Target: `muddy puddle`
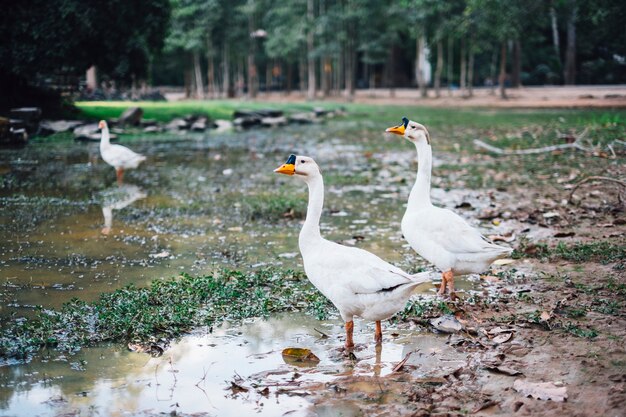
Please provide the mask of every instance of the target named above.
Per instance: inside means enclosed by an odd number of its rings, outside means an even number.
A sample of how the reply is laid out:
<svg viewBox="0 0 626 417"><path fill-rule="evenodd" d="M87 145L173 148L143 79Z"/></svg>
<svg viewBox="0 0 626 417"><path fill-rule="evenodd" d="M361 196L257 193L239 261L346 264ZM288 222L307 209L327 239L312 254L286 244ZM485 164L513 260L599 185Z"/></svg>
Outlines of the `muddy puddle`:
<svg viewBox="0 0 626 417"><path fill-rule="evenodd" d="M271 172L291 153L308 154L321 161L326 187L326 204L321 229L329 239L364 248L411 272L427 267L404 242L399 226L415 170L414 156L405 151L376 149L347 123L337 122L328 125L187 137L122 139L122 143L149 157L139 169L126 172L123 186L116 185L114 170L100 160L97 144L80 144L69 141L34 143L21 150L0 150L0 170L3 174L0 190L0 318L28 316L38 307L55 308L75 297L91 302L101 294L130 284L143 285L155 279L172 277L184 272L199 276L223 267L246 269L268 266L302 269L296 238L306 209L306 188L301 182ZM172 345L160 358L133 352L120 343L84 349L72 356L39 355L30 362L0 367L0 415L147 415L175 412L203 415L284 415L335 415L312 402L306 390L348 375L374 377L363 382L363 391L376 390L376 377L385 377L411 351L410 363L414 378L446 376L465 358L445 344L445 338L411 328L386 328L383 352L375 352L372 323L356 322L357 360L347 359L339 352L343 331L339 320L321 321L301 315L284 315L237 325L228 323L212 330L202 329ZM475 215L503 201L503 195L434 188L433 202L470 213L467 217L487 234L509 236L521 227L512 221L494 222L488 216L481 220ZM299 367L285 363L280 351L287 347L307 347L322 360L314 368ZM460 292L480 289L479 279L459 278L455 285ZM528 236L549 229L528 229ZM435 165L448 162L444 153ZM434 294L435 287L423 291Z"/></svg>
<svg viewBox="0 0 626 417"><path fill-rule="evenodd" d="M258 320L235 326L226 323L210 332L204 328L174 344L160 357L130 351L122 346L106 346L85 349L75 355L51 360L44 356L27 365L0 367L0 384L3 388L0 409L3 415L45 416L52 415L153 415L175 411L182 414L237 416L261 413L265 415L325 415L311 401L309 388L322 384L331 385L335 379L346 377L367 377L369 382L361 382L364 390L377 390L377 377L384 377L392 373L395 366L410 352L414 352L408 363L415 368L415 376L435 376L447 373L464 363L464 357L445 344L446 336L437 337L415 330L386 327L384 347L377 351L372 340L374 330L372 324L361 321L355 322L355 340L357 347L352 358L346 357L342 351L343 327L339 320L320 321L300 314L292 314ZM309 348L320 360L317 364L287 363L280 352L287 347Z"/></svg>
<svg viewBox="0 0 626 417"><path fill-rule="evenodd" d="M133 283L140 285L157 278L168 278L181 273L204 274L223 266L242 268L276 265L288 268L300 268L301 262L297 246L297 234L306 209L306 189L300 182L277 176L271 172L291 152L311 155L323 161L326 174L326 213L322 220L322 230L328 238L367 249L408 270L416 270L423 265L402 239L399 224L410 187L404 179L414 160L401 153L386 152L373 158L359 145L337 137L345 134L341 122L329 125L177 138L121 140L125 144L149 157L139 169L127 172L123 187L116 186L114 170L99 159L98 144L81 144L68 141L32 144L24 150L0 150L0 167L5 174L0 192L0 275L0 317L13 313L24 314L38 306L57 307L73 297L93 301L99 294ZM470 194L456 195L435 190L434 200L453 207ZM489 199L477 195L472 201L473 208L491 204Z"/></svg>

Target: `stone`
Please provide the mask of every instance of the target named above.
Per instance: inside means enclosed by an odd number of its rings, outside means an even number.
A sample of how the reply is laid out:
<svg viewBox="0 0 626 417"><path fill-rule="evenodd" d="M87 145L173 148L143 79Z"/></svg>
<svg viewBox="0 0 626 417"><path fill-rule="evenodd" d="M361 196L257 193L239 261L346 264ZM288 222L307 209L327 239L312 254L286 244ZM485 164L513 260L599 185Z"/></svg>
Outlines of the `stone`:
<svg viewBox="0 0 626 417"><path fill-rule="evenodd" d="M205 117L200 117L191 125L190 129L193 131L199 131L201 132L206 130L207 129L208 119Z"/></svg>
<svg viewBox="0 0 626 417"><path fill-rule="evenodd" d="M14 108L10 110L10 118L19 120L23 121L25 127L29 134L36 134L39 129L39 123L42 113L40 108L36 107L24 107L22 108Z"/></svg>
<svg viewBox="0 0 626 417"><path fill-rule="evenodd" d="M215 120L214 124L217 132L223 132L228 131L233 129L233 124L231 121L220 119L216 120Z"/></svg>
<svg viewBox="0 0 626 417"><path fill-rule="evenodd" d="M156 125L151 125L153 126L148 126L143 129L143 132L146 133L157 133L162 131L162 129L161 127Z"/></svg>
<svg viewBox="0 0 626 417"><path fill-rule="evenodd" d="M463 327L461 323L452 315L445 315L440 317L430 320L430 324L437 330L441 332L448 333L455 333L461 331Z"/></svg>
<svg viewBox="0 0 626 417"><path fill-rule="evenodd" d="M140 124L143 114L143 110L139 107L130 107L123 112L119 118L118 123L122 125L131 125L136 126Z"/></svg>
<svg viewBox="0 0 626 417"><path fill-rule="evenodd" d="M304 124L311 124L317 122L318 122L318 120L315 115L315 113L304 112L302 113L295 113L289 116L289 123Z"/></svg>
<svg viewBox="0 0 626 417"><path fill-rule="evenodd" d="M283 126L287 124L287 118L284 116L281 116L277 117L263 117L261 120L261 125L266 127L270 127Z"/></svg>
<svg viewBox="0 0 626 417"><path fill-rule="evenodd" d="M233 119L251 117L257 118L270 117L279 117L284 115L284 112L280 110L266 109L262 109L258 110L236 110L233 115Z"/></svg>
<svg viewBox="0 0 626 417"><path fill-rule="evenodd" d="M144 127L153 126L155 126L159 124L159 122L155 119L143 119L140 121L140 125Z"/></svg>
<svg viewBox="0 0 626 417"><path fill-rule="evenodd" d="M101 139L101 133L97 123L93 123L77 127L73 131L75 141L88 142L99 142ZM110 134L110 141L116 141L118 136L114 134Z"/></svg>
<svg viewBox="0 0 626 417"><path fill-rule="evenodd" d="M174 118L164 127L168 130L184 130L189 128L189 125L187 121L186 121L182 118Z"/></svg>
<svg viewBox="0 0 626 417"><path fill-rule="evenodd" d="M257 126L261 124L261 117L253 116L248 116L246 117L239 117L234 119L233 121L233 125L237 127L245 128L249 128L255 126Z"/></svg>
<svg viewBox="0 0 626 417"><path fill-rule="evenodd" d="M39 135L46 136L53 134L58 133L66 132L74 129L84 124L84 121L66 120L59 120L55 121L49 120L43 120L40 125Z"/></svg>

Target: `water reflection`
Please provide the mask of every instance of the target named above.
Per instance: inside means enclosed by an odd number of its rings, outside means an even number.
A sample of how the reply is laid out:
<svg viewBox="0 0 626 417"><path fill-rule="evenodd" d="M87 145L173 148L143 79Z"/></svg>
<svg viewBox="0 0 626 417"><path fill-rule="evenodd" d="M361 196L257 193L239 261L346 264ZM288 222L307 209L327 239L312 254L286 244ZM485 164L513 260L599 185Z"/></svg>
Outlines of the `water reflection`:
<svg viewBox="0 0 626 417"><path fill-rule="evenodd" d="M99 193L99 198L102 202L102 212L104 219L104 226L101 231L102 234L108 235L112 231L113 215L113 210L119 210L126 207L138 200L146 197L147 193L137 186L132 184L124 184L119 186L109 188Z"/></svg>
<svg viewBox="0 0 626 417"><path fill-rule="evenodd" d="M312 397L300 394L308 391L307 387L349 376L375 377L388 375L405 354L405 345L416 335L412 331L395 329L396 337L386 335L384 350L377 349L371 339L373 329L360 320L355 328L356 360L347 358L340 350L343 327L340 320L319 321L314 318L299 314L285 314L271 319L258 319L238 327L226 323L210 332L199 332L176 343L159 358L128 351L118 345L84 349L75 355L56 360L37 359L29 364L0 367L0 386L4 394L0 395L0 415L32 416L60 415L65 413L106 415L141 414L149 411L149 415L176 411L183 413L206 413L223 416L237 416L258 413L265 415L307 415ZM301 347L311 349L320 359L318 366L298 367L285 363L281 353L285 347ZM329 338L320 338L319 328ZM233 389L232 381L240 388Z"/></svg>

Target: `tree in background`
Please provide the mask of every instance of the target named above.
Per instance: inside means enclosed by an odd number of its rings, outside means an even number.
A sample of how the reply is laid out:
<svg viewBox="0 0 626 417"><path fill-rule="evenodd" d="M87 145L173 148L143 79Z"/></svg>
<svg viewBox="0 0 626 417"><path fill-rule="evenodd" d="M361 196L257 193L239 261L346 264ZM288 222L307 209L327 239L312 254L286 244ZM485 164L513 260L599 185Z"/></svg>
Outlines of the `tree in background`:
<svg viewBox="0 0 626 417"><path fill-rule="evenodd" d="M15 2L5 9L0 19L0 84L0 107L5 108L15 105L29 104L32 100L27 93L43 79L52 76L75 76L84 73L91 65L96 65L101 72L118 81L129 84L149 76L149 67L152 56L161 50L169 21L170 7L168 0L113 0L106 2L91 0L34 0L26 2Z"/></svg>

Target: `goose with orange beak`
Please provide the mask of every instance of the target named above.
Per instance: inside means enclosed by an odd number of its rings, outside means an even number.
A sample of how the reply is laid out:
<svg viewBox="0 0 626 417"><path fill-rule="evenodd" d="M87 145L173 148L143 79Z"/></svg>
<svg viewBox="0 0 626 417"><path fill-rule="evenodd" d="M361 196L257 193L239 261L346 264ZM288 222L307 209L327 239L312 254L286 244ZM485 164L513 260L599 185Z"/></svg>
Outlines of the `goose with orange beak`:
<svg viewBox="0 0 626 417"><path fill-rule="evenodd" d="M114 167L116 171L117 181L120 186L123 180L124 169L137 168L140 163L146 160L145 156L137 153L124 146L110 143L110 138L109 129L106 121L103 120L99 122L99 127L101 130L101 135L100 150L102 158L106 163Z"/></svg>
<svg viewBox="0 0 626 417"><path fill-rule="evenodd" d="M337 307L345 324L346 335L345 346L348 350L354 347L353 335L354 317L358 317L375 322L375 342L380 345L383 339L381 321L389 318L404 308L407 300L417 285L432 282L432 273L424 272L413 275L409 274L369 252L359 248L344 246L325 239L321 236L319 224L323 208L324 196L324 185L320 168L311 157L290 155L285 164L281 165L274 172L295 177L305 182L308 187L309 195L306 219L299 235L299 246L306 274L313 285Z"/></svg>
<svg viewBox="0 0 626 417"><path fill-rule="evenodd" d="M428 130L422 125L403 116L401 124L388 128L386 132L402 136L415 145L417 151L418 169L415 183L410 193L406 210L402 219L401 228L403 235L410 245L417 253L442 271L442 281L439 291L439 295L444 295L448 289L451 297L454 297L454 276L486 271L495 260L508 256L512 249L493 244L479 232L458 215L450 210L434 206L430 199L432 160L431 140Z"/></svg>

